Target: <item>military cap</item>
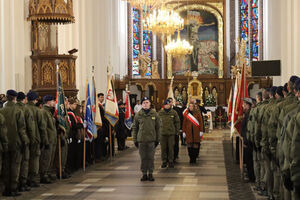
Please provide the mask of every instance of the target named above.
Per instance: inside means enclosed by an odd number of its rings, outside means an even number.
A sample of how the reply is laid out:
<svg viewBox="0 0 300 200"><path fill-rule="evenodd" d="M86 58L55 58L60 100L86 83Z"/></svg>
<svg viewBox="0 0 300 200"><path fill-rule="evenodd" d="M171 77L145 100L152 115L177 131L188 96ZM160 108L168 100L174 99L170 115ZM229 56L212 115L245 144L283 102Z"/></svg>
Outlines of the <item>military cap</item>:
<svg viewBox="0 0 300 200"><path fill-rule="evenodd" d="M5 94L15 97L17 97L17 92L14 90L7 90L7 93Z"/></svg>
<svg viewBox="0 0 300 200"><path fill-rule="evenodd" d="M298 79L295 83L295 87L296 91L300 91L300 79Z"/></svg>
<svg viewBox="0 0 300 200"><path fill-rule="evenodd" d="M256 104L256 99L252 97L251 96L252 104Z"/></svg>
<svg viewBox="0 0 300 200"><path fill-rule="evenodd" d="M251 98L243 98L243 101L248 104L251 105L253 104L251 103L253 103Z"/></svg>
<svg viewBox="0 0 300 200"><path fill-rule="evenodd" d="M49 101L55 100L53 99L55 98L51 95L47 95L43 97L43 102L46 103Z"/></svg>
<svg viewBox="0 0 300 200"><path fill-rule="evenodd" d="M283 86L278 86L280 87L277 87L276 93L282 97L284 96L283 93Z"/></svg>
<svg viewBox="0 0 300 200"><path fill-rule="evenodd" d="M270 89L271 94L274 95L276 94L277 87L276 86L272 86Z"/></svg>
<svg viewBox="0 0 300 200"><path fill-rule="evenodd" d="M33 91L29 91L27 94L27 97L28 101L32 101L38 99L38 97L37 93Z"/></svg>
<svg viewBox="0 0 300 200"><path fill-rule="evenodd" d="M23 92L18 92L17 96L17 100L20 101L24 100L26 96Z"/></svg>
<svg viewBox="0 0 300 200"><path fill-rule="evenodd" d="M288 84L286 82L283 87L283 92L284 90L287 94L288 93L288 89L287 88Z"/></svg>
<svg viewBox="0 0 300 200"><path fill-rule="evenodd" d="M169 99L166 99L163 104L164 105L170 104L171 103Z"/></svg>
<svg viewBox="0 0 300 200"><path fill-rule="evenodd" d="M151 100L147 97L144 97L143 99L142 97L141 104L145 101L148 100L149 101Z"/></svg>
<svg viewBox="0 0 300 200"><path fill-rule="evenodd" d="M293 83L294 83L300 78L297 76L291 76L289 81Z"/></svg>

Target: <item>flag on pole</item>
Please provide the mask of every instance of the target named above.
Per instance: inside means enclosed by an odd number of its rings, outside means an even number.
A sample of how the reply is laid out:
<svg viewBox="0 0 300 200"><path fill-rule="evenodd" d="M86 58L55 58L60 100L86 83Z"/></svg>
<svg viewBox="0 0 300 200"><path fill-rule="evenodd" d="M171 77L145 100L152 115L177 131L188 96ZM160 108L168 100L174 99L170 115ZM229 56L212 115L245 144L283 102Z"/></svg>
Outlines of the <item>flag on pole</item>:
<svg viewBox="0 0 300 200"><path fill-rule="evenodd" d="M169 88L168 94L168 98L172 98L173 100L173 104L175 104L175 100L173 90L173 83L174 75L171 79L171 82Z"/></svg>
<svg viewBox="0 0 300 200"><path fill-rule="evenodd" d="M57 66L57 73L56 71L57 77L57 86L56 99L55 114L55 118L57 119L59 127L66 133L66 116L67 114L64 102L65 99L64 94L63 88L60 71L59 72L58 64Z"/></svg>
<svg viewBox="0 0 300 200"><path fill-rule="evenodd" d="M97 118L97 125L96 122L96 118L97 114L99 114L100 115L99 110L97 102L97 98L96 93L95 83L94 76L92 78L92 87L91 100L92 114L93 126L92 128L94 137L95 139L97 136L97 126L99 123L101 127L102 123L102 122L103 121L99 121L99 116ZM100 116L100 120L101 120L101 116ZM98 112L97 111L98 109Z"/></svg>
<svg viewBox="0 0 300 200"><path fill-rule="evenodd" d="M117 102L115 91L113 87L112 82L110 75L108 75L107 91L106 95L105 106L105 117L113 127L115 126L119 119L119 114Z"/></svg>
<svg viewBox="0 0 300 200"><path fill-rule="evenodd" d="M240 82L239 84L239 88L237 96L235 109L234 122L234 128L238 134L241 134L241 123L243 115L243 106L242 108L243 102L243 98L245 98L249 97L248 92L247 80L246 79L245 66L243 65L242 69Z"/></svg>
<svg viewBox="0 0 300 200"><path fill-rule="evenodd" d="M132 118L133 112L131 108L129 94L130 94L127 90L126 95L126 101L125 116L125 125L130 131L132 127Z"/></svg>
<svg viewBox="0 0 300 200"><path fill-rule="evenodd" d="M86 100L86 110L84 122L84 127L86 128L87 132L88 140L91 141L93 140L94 123L92 117L92 109L90 96L89 83L87 83L87 87Z"/></svg>
<svg viewBox="0 0 300 200"><path fill-rule="evenodd" d="M235 134L234 123L235 108L237 95L238 91L238 84L239 80L238 82L239 78L237 77L236 77L234 86L233 91L232 97L233 97L232 101L232 105L231 120L231 137Z"/></svg>
<svg viewBox="0 0 300 200"><path fill-rule="evenodd" d="M233 92L234 88L232 87L230 91L229 99L228 104L228 113L227 111L228 120L227 122L230 127L231 125L231 120L232 110L233 96Z"/></svg>

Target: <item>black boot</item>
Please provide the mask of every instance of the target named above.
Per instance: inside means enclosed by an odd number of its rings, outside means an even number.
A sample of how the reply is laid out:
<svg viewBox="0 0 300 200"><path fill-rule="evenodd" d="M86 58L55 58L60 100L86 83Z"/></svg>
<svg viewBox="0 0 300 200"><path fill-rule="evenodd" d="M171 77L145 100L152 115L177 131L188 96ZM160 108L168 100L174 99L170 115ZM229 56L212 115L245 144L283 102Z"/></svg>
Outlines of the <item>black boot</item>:
<svg viewBox="0 0 300 200"><path fill-rule="evenodd" d="M149 173L148 180L151 181L155 181L154 177L153 177L152 173Z"/></svg>
<svg viewBox="0 0 300 200"><path fill-rule="evenodd" d="M190 159L190 163L192 163L192 148L188 147L188 154Z"/></svg>
<svg viewBox="0 0 300 200"><path fill-rule="evenodd" d="M197 153L197 149L195 148L191 148L191 158L192 162L190 163L196 163Z"/></svg>
<svg viewBox="0 0 300 200"><path fill-rule="evenodd" d="M147 181L148 179L148 178L147 174L144 174L140 180L143 181Z"/></svg>

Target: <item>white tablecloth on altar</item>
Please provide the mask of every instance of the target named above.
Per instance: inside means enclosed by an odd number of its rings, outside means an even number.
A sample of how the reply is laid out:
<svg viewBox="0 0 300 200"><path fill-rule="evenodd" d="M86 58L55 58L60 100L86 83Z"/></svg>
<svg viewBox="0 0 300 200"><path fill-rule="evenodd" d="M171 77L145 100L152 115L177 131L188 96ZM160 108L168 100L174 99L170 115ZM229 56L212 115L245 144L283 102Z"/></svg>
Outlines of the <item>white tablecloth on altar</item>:
<svg viewBox="0 0 300 200"><path fill-rule="evenodd" d="M216 112L214 111L218 108L214 106L215 107L205 107L206 110L210 110L212 112ZM222 107L226 110L224 111L227 112L228 108L229 107Z"/></svg>

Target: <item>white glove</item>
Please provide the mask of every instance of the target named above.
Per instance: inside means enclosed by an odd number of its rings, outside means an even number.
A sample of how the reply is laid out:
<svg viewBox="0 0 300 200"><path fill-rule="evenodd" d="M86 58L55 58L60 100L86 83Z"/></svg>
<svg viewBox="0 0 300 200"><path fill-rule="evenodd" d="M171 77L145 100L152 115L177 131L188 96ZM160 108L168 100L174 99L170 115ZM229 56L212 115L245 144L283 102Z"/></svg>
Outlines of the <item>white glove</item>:
<svg viewBox="0 0 300 200"><path fill-rule="evenodd" d="M72 143L72 138L70 138L69 141L69 143Z"/></svg>
<svg viewBox="0 0 300 200"><path fill-rule="evenodd" d="M201 138L203 136L203 132L200 132L199 136L200 135Z"/></svg>
<svg viewBox="0 0 300 200"><path fill-rule="evenodd" d="M183 132L183 138L186 138L186 134L187 133Z"/></svg>

